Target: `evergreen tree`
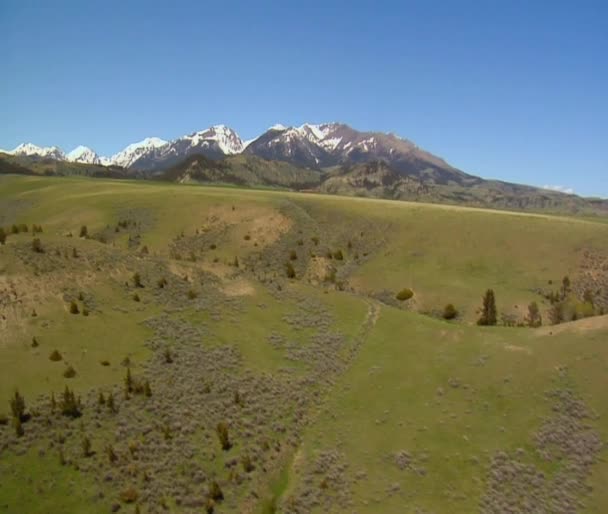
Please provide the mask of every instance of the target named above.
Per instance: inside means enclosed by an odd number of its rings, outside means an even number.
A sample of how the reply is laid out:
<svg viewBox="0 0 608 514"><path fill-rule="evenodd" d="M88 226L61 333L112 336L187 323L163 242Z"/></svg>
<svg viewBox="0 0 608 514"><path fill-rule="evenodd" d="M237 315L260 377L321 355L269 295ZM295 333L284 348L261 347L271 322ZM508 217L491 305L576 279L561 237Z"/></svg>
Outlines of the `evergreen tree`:
<svg viewBox="0 0 608 514"><path fill-rule="evenodd" d="M568 294L569 294L571 286L570 280L568 276L564 276L563 280L562 281L562 287L561 289L562 299L565 299Z"/></svg>
<svg viewBox="0 0 608 514"><path fill-rule="evenodd" d="M125 388L127 393L131 393L133 390L133 381L130 369L130 367L127 367L127 370L125 380Z"/></svg>
<svg viewBox="0 0 608 514"><path fill-rule="evenodd" d="M21 418L17 417L13 418L13 423L15 430L16 436L20 437L24 435L24 431Z"/></svg>
<svg viewBox="0 0 608 514"><path fill-rule="evenodd" d="M61 401L60 406L62 414L65 416L73 418L77 418L81 416L81 407L80 402L76 398L73 391L71 391L66 385Z"/></svg>
<svg viewBox="0 0 608 514"><path fill-rule="evenodd" d="M481 316L478 321L478 325L487 326L492 326L496 325L497 319L497 315L495 299L494 291L492 289L488 289L485 294L483 298L483 303Z"/></svg>
<svg viewBox="0 0 608 514"><path fill-rule="evenodd" d="M20 394L18 390L16 390L13 397L10 401L10 406L13 418L18 419L20 422L24 420L25 416L25 402L24 397Z"/></svg>
<svg viewBox="0 0 608 514"><path fill-rule="evenodd" d="M564 321L563 314L563 307L561 303L554 303L549 310L548 316L550 321L552 325L556 325Z"/></svg>
<svg viewBox="0 0 608 514"><path fill-rule="evenodd" d="M529 304L528 309L528 313L525 319L528 326L533 328L538 327L542 325L542 318L537 303L534 301Z"/></svg>

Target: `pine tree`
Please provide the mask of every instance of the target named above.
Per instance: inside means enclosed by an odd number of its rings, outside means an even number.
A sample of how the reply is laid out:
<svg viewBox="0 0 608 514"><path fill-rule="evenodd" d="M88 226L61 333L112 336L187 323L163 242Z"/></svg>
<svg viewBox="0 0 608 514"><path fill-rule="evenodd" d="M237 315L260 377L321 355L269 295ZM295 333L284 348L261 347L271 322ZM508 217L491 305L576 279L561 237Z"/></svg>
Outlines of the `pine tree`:
<svg viewBox="0 0 608 514"><path fill-rule="evenodd" d="M131 393L133 390L133 381L130 369L130 367L127 367L127 370L125 380L125 388L127 393Z"/></svg>
<svg viewBox="0 0 608 514"><path fill-rule="evenodd" d="M81 416L81 408L80 401L76 399L73 391L71 391L66 385L60 404L62 415L73 418L77 418Z"/></svg>
<svg viewBox="0 0 608 514"><path fill-rule="evenodd" d="M14 418L19 420L20 422L24 420L25 416L25 402L24 397L20 394L18 390L16 390L13 397L10 401L10 406L12 414Z"/></svg>
<svg viewBox="0 0 608 514"><path fill-rule="evenodd" d="M537 303L534 301L529 304L528 309L528 313L525 320L528 326L534 328L538 327L542 325L542 318Z"/></svg>
<svg viewBox="0 0 608 514"><path fill-rule="evenodd" d="M569 294L571 286L570 280L568 276L564 276L563 280L562 281L562 287L561 289L562 299L565 299L568 294Z"/></svg>
<svg viewBox="0 0 608 514"><path fill-rule="evenodd" d="M15 430L16 436L20 437L24 435L24 431L21 418L17 417L13 418L13 423Z"/></svg>
<svg viewBox="0 0 608 514"><path fill-rule="evenodd" d="M564 321L563 312L563 307L561 303L554 303L549 310L548 316L551 324L556 325Z"/></svg>
<svg viewBox="0 0 608 514"><path fill-rule="evenodd" d="M488 289L485 294L483 298L483 303L481 316L478 321L478 325L487 326L492 326L496 325L497 319L497 315L495 299L494 291L492 289Z"/></svg>

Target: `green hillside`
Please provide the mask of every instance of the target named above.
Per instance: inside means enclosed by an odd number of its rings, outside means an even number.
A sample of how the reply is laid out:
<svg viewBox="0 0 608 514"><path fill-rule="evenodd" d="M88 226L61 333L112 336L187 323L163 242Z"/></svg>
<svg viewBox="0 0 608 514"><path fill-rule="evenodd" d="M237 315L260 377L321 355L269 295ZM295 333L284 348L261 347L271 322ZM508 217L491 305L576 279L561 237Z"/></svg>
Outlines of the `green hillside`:
<svg viewBox="0 0 608 514"><path fill-rule="evenodd" d="M608 224L587 219L308 193L175 184L168 182L1 175L0 184L0 313L0 510L7 513L198 512L270 513L347 512L425 513L574 512L601 514L608 509L606 442L608 435L608 405L603 399L608 370L608 262ZM189 175L187 182L217 181L227 166L265 185L290 171L238 157ZM491 288L496 298L497 326L478 326L482 297ZM531 329L529 305L536 302L543 324ZM10 404L18 389L26 408L15 416ZM446 321L446 304L452 304L456 314ZM558 309L562 323L549 322Z"/></svg>

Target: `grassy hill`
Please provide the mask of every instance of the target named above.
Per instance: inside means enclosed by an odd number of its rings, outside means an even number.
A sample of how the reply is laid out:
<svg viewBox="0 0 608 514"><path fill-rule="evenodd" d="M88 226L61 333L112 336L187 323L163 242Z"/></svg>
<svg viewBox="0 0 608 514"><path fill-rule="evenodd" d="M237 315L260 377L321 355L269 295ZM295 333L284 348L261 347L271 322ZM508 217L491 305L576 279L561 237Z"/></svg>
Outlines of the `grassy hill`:
<svg viewBox="0 0 608 514"><path fill-rule="evenodd" d="M123 179L146 178L184 184L206 184L243 187L315 191L327 194L476 207L516 211L539 212L602 218L608 217L608 200L596 198L583 198L573 194L566 194L534 187L464 175L456 182L438 178L435 169L421 170L415 175L403 175L382 161L320 169L302 168L283 161L269 160L246 154L235 155L216 160L200 155L193 155L165 170L152 173L128 170L115 166L90 165L35 157L14 156L0 153L0 174L11 174L57 176L83 176L99 178L118 178Z"/></svg>
<svg viewBox="0 0 608 514"><path fill-rule="evenodd" d="M586 219L292 192L178 185L152 181L0 176L0 225L8 235L0 250L0 395L0 413L0 507L8 513L101 512L230 512L381 512L392 513L605 512L608 508L606 447L608 407L603 397L608 373L608 317L599 314L608 306L608 224ZM495 291L498 314L525 326L528 304L536 301L544 321L541 327L476 326L482 296L489 287ZM549 325L550 293L560 290L565 275L571 282L560 302L571 321ZM8 404L17 387L26 400L20 437ZM63 415L65 386L75 391L77 418ZM441 317L446 303L453 303L459 314L449 322ZM407 287L413 296L400 302L395 296Z"/></svg>
<svg viewBox="0 0 608 514"><path fill-rule="evenodd" d="M40 175L47 176L82 176L98 178L134 178L141 174L130 172L118 166L106 166L94 164L77 163L33 156L16 156L0 152L0 174Z"/></svg>

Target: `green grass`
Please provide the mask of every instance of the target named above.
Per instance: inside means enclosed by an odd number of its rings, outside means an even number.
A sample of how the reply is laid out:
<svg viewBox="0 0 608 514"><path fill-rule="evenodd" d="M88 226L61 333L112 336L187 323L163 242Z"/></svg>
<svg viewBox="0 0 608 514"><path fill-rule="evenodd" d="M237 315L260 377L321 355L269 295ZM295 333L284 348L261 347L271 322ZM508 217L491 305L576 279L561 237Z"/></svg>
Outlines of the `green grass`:
<svg viewBox="0 0 608 514"><path fill-rule="evenodd" d="M17 247L27 248L31 234L10 235L6 247L0 247L0 286L14 282L23 300L3 326L7 330L0 335L0 399L8 398L17 387L32 406L39 394L58 393L66 383L81 393L122 383L125 369L119 362L128 355L139 366L151 355L143 343L153 333L142 325L167 307L154 300L152 284L138 291L142 302L132 301L133 290L124 285L134 271L162 263L174 272L172 279L199 267L211 270L225 291L241 279L247 287L234 299L238 307L215 319L207 309L195 310L184 297L183 309L169 315L209 330L207 346L235 346L247 371L275 374L289 367L298 376L306 364L287 360L286 353L267 342L273 331L303 347L311 343L314 328L295 329L284 318L299 313L296 298L312 298L332 317L331 329L344 335L346 342L342 355L345 360L356 342L360 343L347 370L310 414L311 421L298 448L290 449L262 479L259 512L277 512L283 501L302 486L303 472L309 468L320 450L337 450L348 465L349 477L364 471L363 479L352 482L353 510L364 512L475 512L485 486L485 469L494 451L528 450L529 459L550 475L558 468L536 460L531 455L532 436L551 409L544 392L568 383L599 415L593 426L608 439L608 403L605 401L605 383L608 381L608 329L600 317L596 328L573 323L567 331L475 326L482 295L487 288L494 288L499 312L516 313L522 319L528 302L535 300L545 309L534 289L557 285L565 274L576 277L581 257L586 249L605 252L608 226L605 221L236 188L181 186L147 182L0 176L0 226L16 222L43 224L43 247L76 247L85 258L73 269L36 272L18 259ZM260 219L290 215L294 231L298 213L310 223L297 238L321 237L320 248L342 249L345 292L297 281L284 281L284 297L272 294L253 274L225 266L237 256L245 264L247 256L266 249L243 237L254 231ZM0 453L0 511L9 504L8 512L107 512L107 504L91 500L92 484L71 467L60 467L51 453L39 458L34 451L21 456ZM67 237L86 224L91 234L112 227L125 216L142 215L141 245L148 245L151 255L144 260L128 249L128 235L121 233L107 244ZM190 237L205 226L218 239L218 249L205 252L193 263L168 259L170 241L183 232ZM604 459L592 469L593 495L586 499L588 514L601 514L608 506L608 466ZM72 287L92 294L98 307L88 317L70 314L62 294ZM368 295L411 287L410 312L382 304ZM404 449L419 457L426 453L423 476L396 468L391 456ZM456 322L445 322L428 315L452 302L462 315ZM117 261L98 272L93 258L102 255L117 255ZM220 458L209 464L210 473L222 475L225 461ZM67 362L79 373L73 380L62 377ZM54 348L62 352L63 361L51 362L48 357ZM275 228L268 220L261 225L262 235ZM306 251L299 251L298 265L306 263ZM387 494L388 486L399 484L400 492ZM94 434L95 442L105 440L107 434ZM286 255L292 246L280 248L278 255ZM561 377L557 370L568 368L567 378ZM354 252L361 252L361 261L354 262ZM30 347L35 335L40 345Z"/></svg>

